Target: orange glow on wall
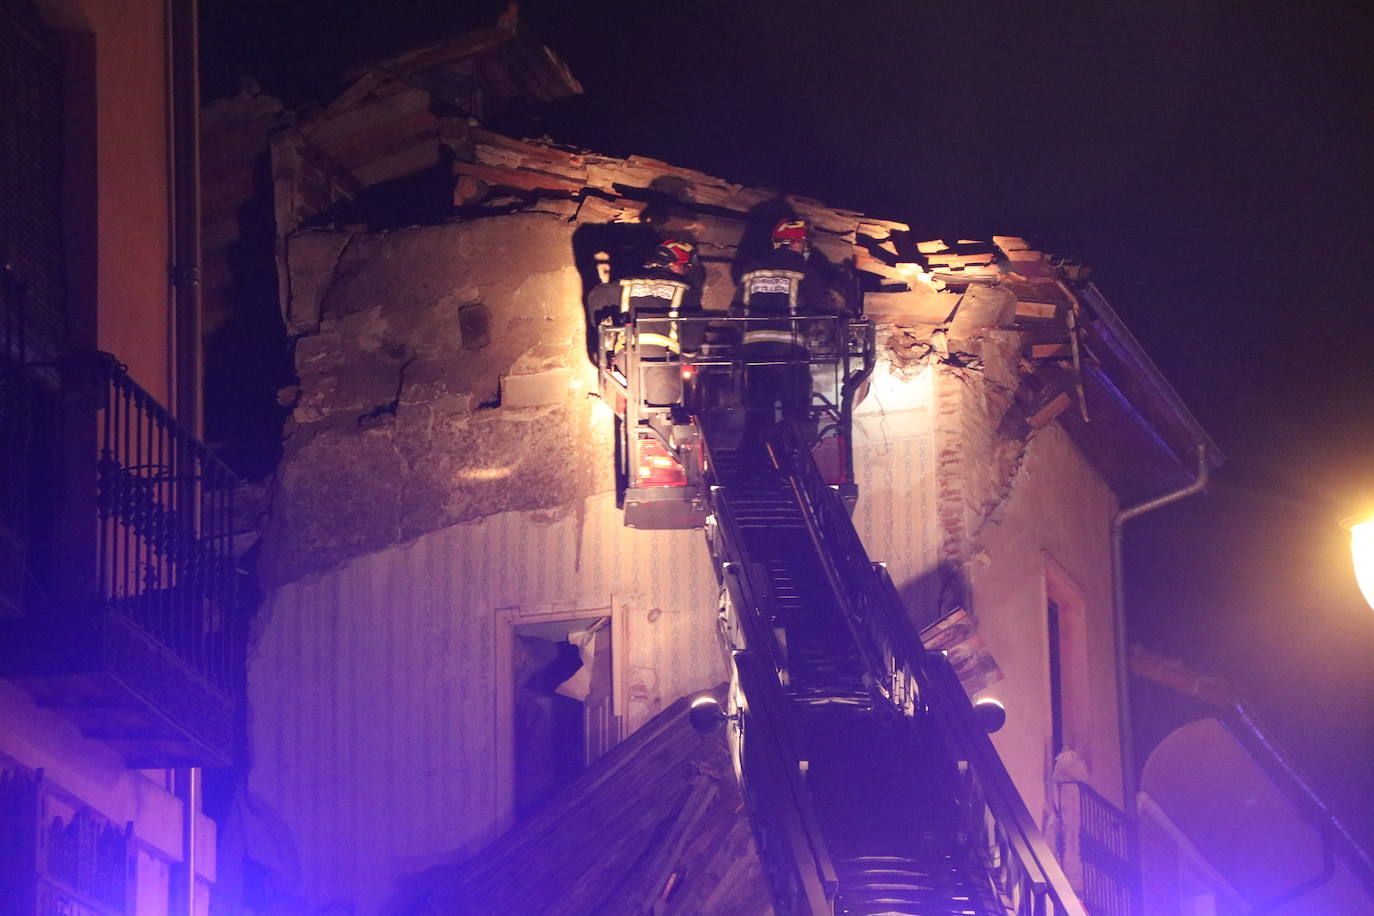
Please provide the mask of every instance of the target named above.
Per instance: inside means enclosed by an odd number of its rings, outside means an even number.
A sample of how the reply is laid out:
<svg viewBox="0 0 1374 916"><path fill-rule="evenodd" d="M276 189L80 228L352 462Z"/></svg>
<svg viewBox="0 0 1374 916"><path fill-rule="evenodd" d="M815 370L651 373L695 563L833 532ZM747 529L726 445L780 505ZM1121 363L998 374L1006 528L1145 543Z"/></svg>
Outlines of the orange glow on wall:
<svg viewBox="0 0 1374 916"><path fill-rule="evenodd" d="M1374 517L1366 517L1346 523L1350 533L1352 557L1357 583L1367 603L1374 609Z"/></svg>

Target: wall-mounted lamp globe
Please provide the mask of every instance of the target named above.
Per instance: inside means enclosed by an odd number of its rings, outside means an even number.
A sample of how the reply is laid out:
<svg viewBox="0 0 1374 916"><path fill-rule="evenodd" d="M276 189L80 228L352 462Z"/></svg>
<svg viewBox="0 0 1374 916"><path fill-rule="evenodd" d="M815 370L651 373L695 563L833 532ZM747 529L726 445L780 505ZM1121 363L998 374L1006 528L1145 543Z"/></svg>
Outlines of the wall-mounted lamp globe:
<svg viewBox="0 0 1374 916"><path fill-rule="evenodd" d="M1357 583L1367 603L1374 609L1374 516L1365 516L1347 520L1343 523L1350 535L1352 556Z"/></svg>
<svg viewBox="0 0 1374 916"><path fill-rule="evenodd" d="M721 725L730 720L738 722L739 718L738 714L731 716L726 714L717 700L710 696L702 696L697 698L692 702L688 711L688 719L694 729L699 733L708 734L714 731Z"/></svg>
<svg viewBox="0 0 1374 916"><path fill-rule="evenodd" d="M976 701L973 705L975 715L979 723L989 735L1001 729L1006 721L1006 712L1002 703L997 699L986 697Z"/></svg>

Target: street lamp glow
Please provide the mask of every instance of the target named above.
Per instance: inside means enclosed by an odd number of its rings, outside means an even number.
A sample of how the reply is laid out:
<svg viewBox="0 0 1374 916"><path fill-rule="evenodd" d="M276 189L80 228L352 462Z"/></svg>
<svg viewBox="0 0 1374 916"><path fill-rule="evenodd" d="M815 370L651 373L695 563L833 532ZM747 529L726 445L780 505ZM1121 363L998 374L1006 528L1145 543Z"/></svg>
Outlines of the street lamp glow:
<svg viewBox="0 0 1374 916"><path fill-rule="evenodd" d="M1357 583L1367 603L1374 609L1374 517L1366 517L1352 520L1346 523L1351 539L1351 549Z"/></svg>

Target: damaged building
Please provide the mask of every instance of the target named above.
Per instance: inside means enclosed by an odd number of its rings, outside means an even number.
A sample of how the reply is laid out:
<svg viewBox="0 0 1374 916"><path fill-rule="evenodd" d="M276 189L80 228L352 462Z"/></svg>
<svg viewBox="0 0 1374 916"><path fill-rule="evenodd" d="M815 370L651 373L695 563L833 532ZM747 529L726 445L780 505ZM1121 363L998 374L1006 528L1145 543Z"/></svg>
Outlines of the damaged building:
<svg viewBox="0 0 1374 916"><path fill-rule="evenodd" d="M640 157L615 158L497 129L505 112L581 92L565 65L509 18L491 28L356 68L333 100L294 112L252 88L204 109L205 288L211 427L267 476L255 566L262 591L248 655L247 777L221 830L219 888L249 912L768 912L772 865L748 819L723 732L699 738L686 721L688 703L733 679L717 638L723 591L699 531L627 528L617 499L616 412L601 398L587 294L598 282L628 274L661 237L691 239L700 253L706 314L729 315L742 257L781 215L811 224L815 248L848 283L875 335L872 373L851 415L856 528L869 557L885 566L913 634L950 662L968 699L997 701L1006 723L990 737L1027 815L1025 848L1052 852L1068 881L1052 912L1133 913L1137 776L1130 743L1119 561L1123 508L1190 491L1223 458L1080 266L1015 237L927 239L906 224ZM1022 904L1006 848L989 886L1003 908ZM252 420L214 413L216 389L260 405ZM284 418L279 457L266 417Z"/></svg>

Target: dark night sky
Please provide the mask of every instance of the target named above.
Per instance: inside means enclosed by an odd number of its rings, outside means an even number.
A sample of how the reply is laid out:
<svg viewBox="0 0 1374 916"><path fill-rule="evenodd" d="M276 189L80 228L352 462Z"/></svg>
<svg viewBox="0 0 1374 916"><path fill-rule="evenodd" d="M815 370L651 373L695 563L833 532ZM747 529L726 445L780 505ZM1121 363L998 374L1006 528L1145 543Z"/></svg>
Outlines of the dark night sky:
<svg viewBox="0 0 1374 916"><path fill-rule="evenodd" d="M906 2L575 3L533 0L522 5L522 19L567 61L587 93L549 112L543 129L556 139L615 155L644 154L748 184L775 187L907 222L932 237L1019 234L1092 265L1099 285L1230 460L1208 493L1131 523L1127 541L1129 603L1134 640L1239 683L1291 753L1371 847L1374 841L1374 618L1355 588L1338 519L1374 506L1374 263L1369 156L1374 97L1365 35L1374 33L1374 5L1335 6L1172 0L1147 4ZM505 3L326 0L201 0L207 96L232 92L242 71L291 103L328 96L344 65L494 19Z"/></svg>

